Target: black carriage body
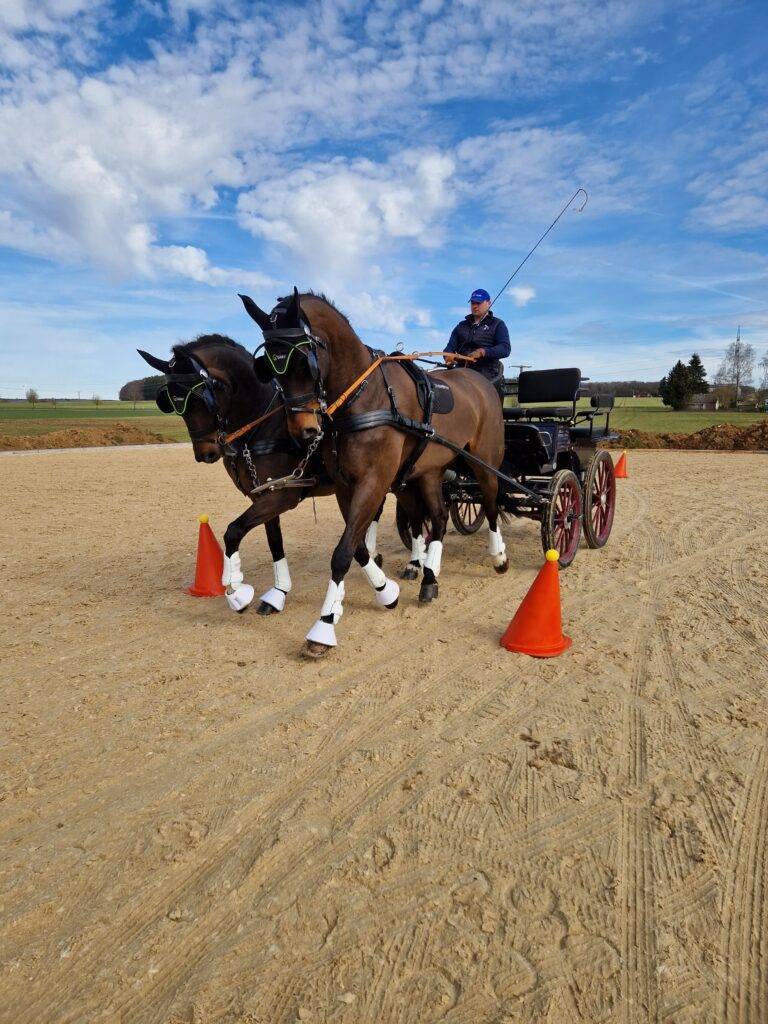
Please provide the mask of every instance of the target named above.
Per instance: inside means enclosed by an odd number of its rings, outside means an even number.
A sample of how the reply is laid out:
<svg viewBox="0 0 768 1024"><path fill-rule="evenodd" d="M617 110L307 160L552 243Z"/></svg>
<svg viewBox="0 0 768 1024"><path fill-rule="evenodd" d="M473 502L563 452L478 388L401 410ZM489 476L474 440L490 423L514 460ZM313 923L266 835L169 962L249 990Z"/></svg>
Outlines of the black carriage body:
<svg viewBox="0 0 768 1024"><path fill-rule="evenodd" d="M600 442L617 439L618 435L610 431L610 413L613 406L613 395L593 395L589 408L578 409L582 379L579 368L552 370L523 372L516 381L505 381L505 394L517 396L518 404L504 409L505 454L500 471L545 500L535 505L529 493L508 480L499 479L499 508L506 513L541 521L543 546L558 546L552 528L553 506L560 491L573 497L574 509L568 514L582 520L582 489L589 505L583 513L595 519L585 531L590 546L598 547L605 543L612 523L615 492L612 463L609 455L600 453L597 447ZM484 521L478 488L470 467L459 459L444 481L444 496L456 528L463 533L474 533ZM593 508L593 497L597 486L609 489L610 517L601 523L602 510ZM569 565L578 544L578 538L573 551L561 558L561 565Z"/></svg>

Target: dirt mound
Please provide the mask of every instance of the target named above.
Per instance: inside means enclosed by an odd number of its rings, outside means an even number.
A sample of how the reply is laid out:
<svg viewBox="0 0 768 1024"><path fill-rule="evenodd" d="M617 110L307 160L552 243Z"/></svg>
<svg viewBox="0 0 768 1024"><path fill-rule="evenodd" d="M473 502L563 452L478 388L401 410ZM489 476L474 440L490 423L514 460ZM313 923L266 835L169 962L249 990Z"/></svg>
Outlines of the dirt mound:
<svg viewBox="0 0 768 1024"><path fill-rule="evenodd" d="M0 450L28 450L144 444L169 443L169 439L155 432L145 430L130 424L117 422L107 426L75 427L44 434L20 436L0 435Z"/></svg>
<svg viewBox="0 0 768 1024"><path fill-rule="evenodd" d="M608 446L614 448L653 448L699 450L718 450L727 451L742 450L757 451L768 450L768 419L748 426L739 426L732 424L718 424L693 433L655 433L631 429L620 431L620 440Z"/></svg>

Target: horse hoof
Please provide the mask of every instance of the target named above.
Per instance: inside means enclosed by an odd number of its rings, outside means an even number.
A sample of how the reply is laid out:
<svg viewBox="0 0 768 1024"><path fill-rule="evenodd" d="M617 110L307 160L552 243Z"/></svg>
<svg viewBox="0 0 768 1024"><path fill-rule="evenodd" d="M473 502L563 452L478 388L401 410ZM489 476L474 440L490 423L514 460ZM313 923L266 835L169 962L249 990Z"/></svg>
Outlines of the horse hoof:
<svg viewBox="0 0 768 1024"><path fill-rule="evenodd" d="M419 603L429 603L438 596L438 583L433 583L431 584L422 584L419 594Z"/></svg>
<svg viewBox="0 0 768 1024"><path fill-rule="evenodd" d="M266 616L278 613L278 610L271 605L263 601L261 601L257 609L257 613L262 616Z"/></svg>
<svg viewBox="0 0 768 1024"><path fill-rule="evenodd" d="M509 562L506 557L504 561L500 566L494 566L495 572L500 575L506 573L509 567Z"/></svg>
<svg viewBox="0 0 768 1024"><path fill-rule="evenodd" d="M303 656L308 659L317 660L326 656L333 648L330 646L313 641L307 641L302 651Z"/></svg>
<svg viewBox="0 0 768 1024"><path fill-rule="evenodd" d="M407 565L400 574L400 578L404 580L414 580L418 579L419 571L417 567L409 565Z"/></svg>
<svg viewBox="0 0 768 1024"><path fill-rule="evenodd" d="M386 610L394 610L397 606L399 602L399 597L398 596L392 603L385 606L384 606Z"/></svg>
<svg viewBox="0 0 768 1024"><path fill-rule="evenodd" d="M242 615L247 611L249 606L245 606L245 607L237 609L236 610L237 614Z"/></svg>
<svg viewBox="0 0 768 1024"><path fill-rule="evenodd" d="M383 564L383 556L379 553L373 558L374 562L377 567L382 568Z"/></svg>

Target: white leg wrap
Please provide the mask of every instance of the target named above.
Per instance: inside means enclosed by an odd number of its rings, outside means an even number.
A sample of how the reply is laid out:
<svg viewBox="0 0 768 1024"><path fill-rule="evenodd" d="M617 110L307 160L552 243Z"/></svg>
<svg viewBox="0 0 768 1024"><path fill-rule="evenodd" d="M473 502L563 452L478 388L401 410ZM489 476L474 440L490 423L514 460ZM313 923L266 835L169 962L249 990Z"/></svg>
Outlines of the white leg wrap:
<svg viewBox="0 0 768 1024"><path fill-rule="evenodd" d="M237 550L230 557L224 556L222 578L222 585L226 587L230 586L234 588L243 582L244 577L241 568L241 561L240 554Z"/></svg>
<svg viewBox="0 0 768 1024"><path fill-rule="evenodd" d="M506 548L500 530L494 531L489 529L489 539L488 550L494 566L502 566L506 560Z"/></svg>
<svg viewBox="0 0 768 1024"><path fill-rule="evenodd" d="M423 535L419 534L418 536L412 536L411 562L421 565L423 564L426 553L426 544Z"/></svg>
<svg viewBox="0 0 768 1024"><path fill-rule="evenodd" d="M399 598L400 590L400 586L393 580L387 578L384 587L380 590L376 591L375 596L377 603L383 607L390 607Z"/></svg>
<svg viewBox="0 0 768 1024"><path fill-rule="evenodd" d="M325 645L331 647L337 646L337 642L334 625L323 621L319 619L314 624L306 636L307 640Z"/></svg>
<svg viewBox="0 0 768 1024"><path fill-rule="evenodd" d="M225 597L230 608L236 612L240 612L252 602L254 595L254 588L248 584L240 583L234 588L230 587L225 593Z"/></svg>
<svg viewBox="0 0 768 1024"><path fill-rule="evenodd" d="M436 541L431 541L427 549L426 557L424 559L423 565L425 569L431 569L436 579L440 574L442 553L443 546L442 542Z"/></svg>
<svg viewBox="0 0 768 1024"><path fill-rule="evenodd" d="M377 536L378 522L374 520L367 529L364 541L367 549L372 558L376 557L377 549Z"/></svg>
<svg viewBox="0 0 768 1024"><path fill-rule="evenodd" d="M282 612L285 606L286 594L283 590L274 586L261 596L260 600L274 608L277 612Z"/></svg>
<svg viewBox="0 0 768 1024"><path fill-rule="evenodd" d="M287 561L288 560L284 558L273 563L274 577L275 582L274 587L286 593L290 592L292 587L292 583Z"/></svg>
<svg viewBox="0 0 768 1024"><path fill-rule="evenodd" d="M333 615L333 623L337 624L343 613L343 603L345 591L343 581L337 585L332 579L329 583L325 598L320 613L321 618L325 616Z"/></svg>
<svg viewBox="0 0 768 1024"><path fill-rule="evenodd" d="M385 585L387 578L383 570L376 565L372 557L371 557L366 565L362 567L363 571L367 577L370 584L376 590Z"/></svg>

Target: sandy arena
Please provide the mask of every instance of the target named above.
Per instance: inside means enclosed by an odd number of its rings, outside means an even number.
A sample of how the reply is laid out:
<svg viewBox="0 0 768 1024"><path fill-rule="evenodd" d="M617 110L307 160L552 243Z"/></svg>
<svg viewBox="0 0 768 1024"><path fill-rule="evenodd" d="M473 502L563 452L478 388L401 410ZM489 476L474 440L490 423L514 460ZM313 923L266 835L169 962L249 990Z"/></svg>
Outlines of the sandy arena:
<svg viewBox="0 0 768 1024"><path fill-rule="evenodd" d="M768 686L767 455L633 451L612 537L604 551L582 550L561 579L570 653L547 662L506 653L497 643L542 560L538 525L518 520L504 527L511 571L496 578L486 553L487 534L447 536L439 603L419 608L416 583L405 583L397 611L381 612L357 566L350 571L338 652L322 664L297 656L322 601L341 520L332 498L305 505L282 520L295 587L282 616L233 615L222 600L193 599L182 592L193 571L198 513L209 512L217 534L245 506L221 466L197 467L188 447L3 456L2 634L4 739L0 751L0 1018L3 1024L182 1024L426 1024L761 1022L768 1020L768 756L765 691ZM273 583L264 533L259 529L242 546L246 579L261 593ZM389 500L379 537L388 572L405 563Z"/></svg>

